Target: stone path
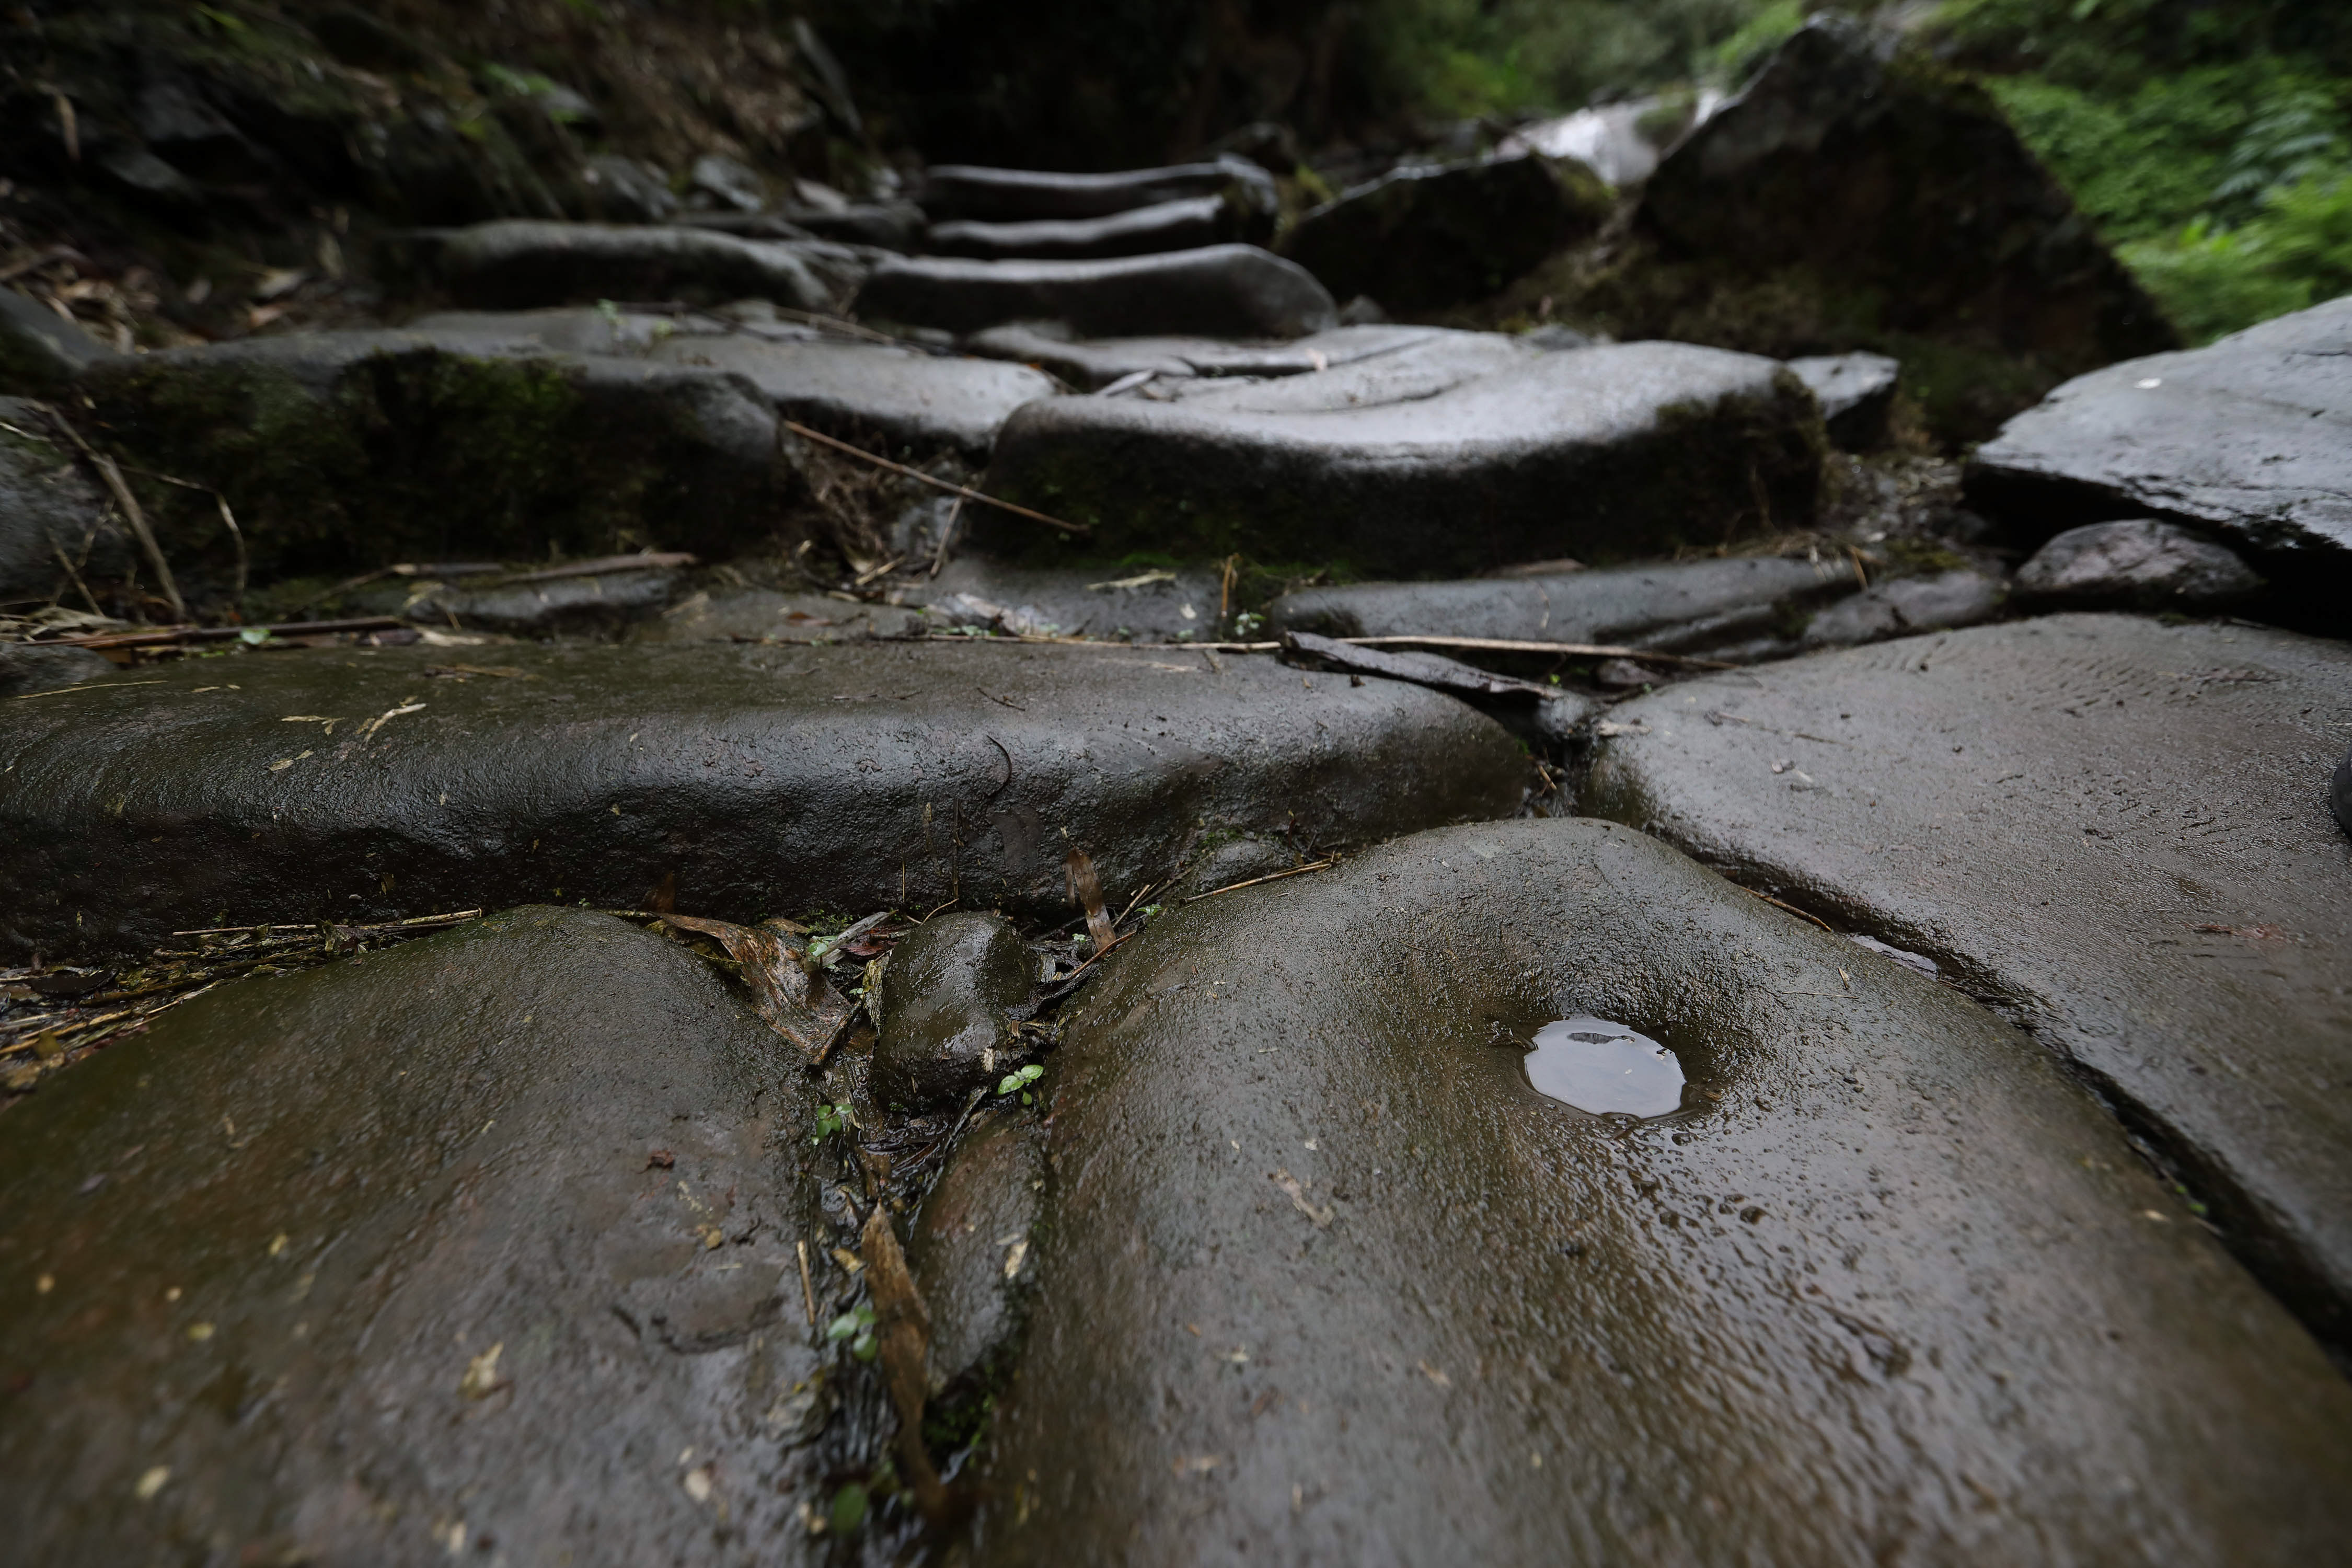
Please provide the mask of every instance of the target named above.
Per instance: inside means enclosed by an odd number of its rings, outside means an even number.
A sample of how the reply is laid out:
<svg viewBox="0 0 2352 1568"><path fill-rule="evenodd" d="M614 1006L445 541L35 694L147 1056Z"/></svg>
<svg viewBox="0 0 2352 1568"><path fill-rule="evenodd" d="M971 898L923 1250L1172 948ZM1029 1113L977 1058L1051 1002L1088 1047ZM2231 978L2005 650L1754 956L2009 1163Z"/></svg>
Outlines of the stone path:
<svg viewBox="0 0 2352 1568"><path fill-rule="evenodd" d="M946 166L870 202L772 208L741 164L698 163L694 213L652 172L604 155L599 223L508 218L389 239L381 320L121 354L0 290L0 1530L39 1562L1447 1562L2321 1561L2352 1526L2352 658L2335 574L2345 528L2343 300L2202 349L2088 369L1958 463L1919 433L1993 407L2007 370L1926 409L1895 358L1460 325L1596 230L1628 245L1617 287L1738 289L1723 235L1802 260L1789 190L1835 184L1855 224L1911 210L1850 168L1891 159L1947 207L1916 242L1983 251L1962 209L2055 234L2054 188L1980 107L1903 74L1838 22L1811 26L1630 196L1543 153L1388 174L1315 209L1242 159L1097 175ZM2036 384L2163 342L2104 251L2076 231L2017 262L2074 326L2042 341L2006 305L1979 349ZM1926 342L1976 308L1940 280L1910 296ZM1629 1073L1659 1089L1648 1114L1577 1098Z"/></svg>

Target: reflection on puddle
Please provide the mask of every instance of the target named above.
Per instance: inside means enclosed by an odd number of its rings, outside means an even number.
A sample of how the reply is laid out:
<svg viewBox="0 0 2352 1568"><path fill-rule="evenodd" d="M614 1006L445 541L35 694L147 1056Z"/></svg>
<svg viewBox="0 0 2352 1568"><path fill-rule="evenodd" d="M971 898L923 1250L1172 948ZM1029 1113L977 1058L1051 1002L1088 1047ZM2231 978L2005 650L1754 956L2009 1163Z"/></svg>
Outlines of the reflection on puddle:
<svg viewBox="0 0 2352 1568"><path fill-rule="evenodd" d="M1524 1058L1525 1070L1533 1087L1541 1093L1592 1114L1620 1113L1645 1117L1663 1115L1679 1110L1685 1077L1672 1050L1625 1026L1582 1015L1547 1025L1534 1035L1535 1048Z"/></svg>

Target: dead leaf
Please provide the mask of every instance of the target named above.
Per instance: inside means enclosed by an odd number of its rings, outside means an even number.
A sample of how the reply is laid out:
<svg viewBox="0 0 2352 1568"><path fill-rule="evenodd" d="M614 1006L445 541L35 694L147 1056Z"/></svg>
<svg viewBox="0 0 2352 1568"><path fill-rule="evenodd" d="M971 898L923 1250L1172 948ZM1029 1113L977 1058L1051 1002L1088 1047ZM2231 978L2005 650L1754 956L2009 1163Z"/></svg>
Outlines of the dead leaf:
<svg viewBox="0 0 2352 1568"><path fill-rule="evenodd" d="M877 1204L866 1222L861 1241L868 1262L868 1286L877 1316L877 1332L886 1383L898 1415L898 1456L919 1509L934 1525L949 1523L952 1507L921 1436L923 1410L928 1392L929 1323L925 1304L908 1268L886 1206Z"/></svg>
<svg viewBox="0 0 2352 1568"><path fill-rule="evenodd" d="M1075 846L1066 858L1066 877L1073 901L1079 903L1085 910L1090 938L1097 955L1107 951L1117 942L1116 931L1108 912L1101 886L1089 855Z"/></svg>
<svg viewBox="0 0 2352 1568"><path fill-rule="evenodd" d="M678 929L712 937L742 967L743 978L751 988L762 1020L813 1059L834 1036L849 1008L818 973L813 973L803 961L803 951L790 946L782 931L769 925L753 928L695 917L664 914L663 921Z"/></svg>
<svg viewBox="0 0 2352 1568"><path fill-rule="evenodd" d="M498 1373L498 1364L504 1344L500 1341L469 1361L459 1384L459 1394L467 1399L480 1400L510 1384L511 1379L501 1379Z"/></svg>

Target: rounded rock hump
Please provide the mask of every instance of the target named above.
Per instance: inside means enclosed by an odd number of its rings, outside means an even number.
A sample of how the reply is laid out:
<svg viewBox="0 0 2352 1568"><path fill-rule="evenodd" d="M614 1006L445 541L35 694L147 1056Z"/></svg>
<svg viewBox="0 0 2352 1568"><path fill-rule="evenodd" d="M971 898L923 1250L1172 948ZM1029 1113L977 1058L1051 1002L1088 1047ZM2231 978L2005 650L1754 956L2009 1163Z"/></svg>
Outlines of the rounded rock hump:
<svg viewBox="0 0 2352 1568"><path fill-rule="evenodd" d="M881 977L878 1039L875 1047L870 1088L875 1099L886 1104L920 1110L952 1100L992 1079L1010 1059L1016 1043L1007 1010L1027 998L1036 978L1037 962L1013 926L1000 916L976 912L936 915L894 948Z"/></svg>

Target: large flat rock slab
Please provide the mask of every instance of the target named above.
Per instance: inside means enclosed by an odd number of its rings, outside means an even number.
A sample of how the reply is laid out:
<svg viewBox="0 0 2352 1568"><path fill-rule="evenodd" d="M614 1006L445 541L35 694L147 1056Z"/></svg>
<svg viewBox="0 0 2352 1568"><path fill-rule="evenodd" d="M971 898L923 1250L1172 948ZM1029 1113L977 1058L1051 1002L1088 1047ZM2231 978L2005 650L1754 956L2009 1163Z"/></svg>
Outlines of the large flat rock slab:
<svg viewBox="0 0 2352 1568"><path fill-rule="evenodd" d="M1242 233L1243 225L1221 196L1210 195L1168 201L1102 217L993 223L960 218L930 226L921 247L929 253L985 258L1081 258L1154 254L1265 237Z"/></svg>
<svg viewBox="0 0 2352 1568"><path fill-rule="evenodd" d="M2180 1170L2241 1256L2325 1335L2352 1338L2352 1110L2343 1089L2352 1069L2352 846L2328 818L2326 784L2352 713L2352 647L2243 626L2168 626L2130 616L2066 616L1897 642L1684 685L1615 711L1616 731L1596 760L1583 807L1640 826L1837 922L1929 957L2077 1065Z"/></svg>
<svg viewBox="0 0 2352 1568"><path fill-rule="evenodd" d="M1164 918L1109 961L1050 1066L1052 1175L1024 1272L1036 1278L1026 1349L1001 1405L980 1560L1172 1564L1251 1561L1465 1563L2291 1562L2332 1551L2352 1516L2352 1393L2313 1342L2149 1175L2117 1127L2049 1053L1959 994L1749 897L1659 844L1612 824L1517 821L1415 837L1332 871L1239 891ZM1587 1013L1646 1033L1679 1058L1684 1110L1660 1120L1588 1115L1537 1093L1520 1062L1530 1035Z"/></svg>
<svg viewBox="0 0 2352 1568"><path fill-rule="evenodd" d="M809 1552L795 1507L827 1500L809 1441L828 1408L793 1247L828 1237L793 1173L814 1110L778 1058L784 1044L690 953L609 917L541 907L287 978L243 980L195 999L66 1074L10 1111L0 1251L1 1462L0 1518L16 1561L98 1565L189 1560L415 1564L453 1560L714 1564Z"/></svg>
<svg viewBox="0 0 2352 1568"><path fill-rule="evenodd" d="M1164 384L1193 378L1284 377L1323 371L1363 358L1387 354L1442 334L1443 329L1381 324L1339 327L1286 342L1171 336L1082 339L1055 322L1017 322L972 333L961 345L971 353L1035 364L1082 390L1096 391L1143 375Z"/></svg>
<svg viewBox="0 0 2352 1568"><path fill-rule="evenodd" d="M1221 195L1271 214L1276 202L1274 183L1265 170L1246 160L1229 156L1203 163L1107 173L1063 173L958 164L937 164L926 170L919 201L933 218L1011 222L1096 218L1181 199Z"/></svg>
<svg viewBox="0 0 2352 1568"><path fill-rule="evenodd" d="M950 447L974 462L984 461L999 428L1019 406L1061 391L1051 376L1024 365L976 357L930 354L887 345L825 341L774 342L749 333L673 338L653 348L648 357L655 363L707 367L743 377L787 417L856 443L927 452Z"/></svg>
<svg viewBox="0 0 2352 1568"><path fill-rule="evenodd" d="M434 230L401 237L386 248L394 277L417 290L433 292L467 309L512 310L614 300L717 303L755 298L808 311L838 310L856 290L866 271L857 251L828 241L763 241L702 228L503 219L454 230Z"/></svg>
<svg viewBox="0 0 2352 1568"><path fill-rule="evenodd" d="M1132 398L1067 398L1021 409L1002 430L987 488L1049 514L1094 526L1089 544L1111 552L1149 549L1211 558L1242 551L1258 559L1347 563L1363 574L1407 575L1465 574L1517 562L1569 556L1600 562L1669 553L1678 542L1716 544L1744 529L1790 525L1812 515L1825 446L1813 396L1773 361L1684 344L1649 342L1546 354L1496 337L1497 369L1429 364L1426 381L1397 374L1407 360L1443 356L1433 343L1316 374L1161 402ZM990 519L987 537L1027 540L1020 528ZM1366 401L1346 401L1360 381Z"/></svg>
<svg viewBox="0 0 2352 1568"><path fill-rule="evenodd" d="M2336 603L2352 579L2352 296L2246 330L2203 349L2137 358L2077 377L2008 424L1976 453L1965 478L1970 502L2034 539L2092 521L2153 515L2214 530L2288 586L2299 582Z"/></svg>
<svg viewBox="0 0 2352 1568"><path fill-rule="evenodd" d="M1833 563L1764 557L1701 560L1506 578L1421 583L1373 583L1301 589L1277 598L1267 608L1267 624L1276 633L1300 631L1336 637L1444 635L1516 640L1619 645L1685 652L1738 645L1782 635L1817 609L1858 587L1850 572Z"/></svg>
<svg viewBox="0 0 2352 1568"><path fill-rule="evenodd" d="M1108 893L1122 900L1169 878L1202 833L1293 831L1305 844L1365 842L1447 821L1505 816L1518 808L1527 764L1507 731L1456 700L1405 684L1303 676L1266 659L1096 647L877 645L801 647L693 645L495 648L459 666L430 648L294 652L155 669L19 702L0 739L0 880L10 910L0 934L6 950L145 952L173 931L231 924L415 914L543 900L633 910L673 877L677 907L733 921L814 908L926 910L949 900L1066 917L1063 859L1073 844L1090 853Z"/></svg>
<svg viewBox="0 0 2352 1568"><path fill-rule="evenodd" d="M876 267L856 297L856 309L863 317L962 332L1023 320L1060 321L1082 336L1108 337L1152 334L1293 338L1335 326L1337 310L1328 293L1303 268L1252 246L1229 243L1160 255L1089 260L984 260L946 257L889 258Z"/></svg>

